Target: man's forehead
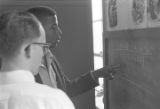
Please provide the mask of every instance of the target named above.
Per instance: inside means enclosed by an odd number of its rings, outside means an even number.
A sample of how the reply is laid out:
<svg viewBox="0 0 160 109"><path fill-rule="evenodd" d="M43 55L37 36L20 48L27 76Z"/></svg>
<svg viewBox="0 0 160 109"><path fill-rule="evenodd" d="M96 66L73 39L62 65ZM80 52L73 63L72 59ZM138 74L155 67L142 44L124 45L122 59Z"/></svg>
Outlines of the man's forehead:
<svg viewBox="0 0 160 109"><path fill-rule="evenodd" d="M54 22L52 23L58 24L58 20L56 15L52 16L48 16L47 18L48 20Z"/></svg>

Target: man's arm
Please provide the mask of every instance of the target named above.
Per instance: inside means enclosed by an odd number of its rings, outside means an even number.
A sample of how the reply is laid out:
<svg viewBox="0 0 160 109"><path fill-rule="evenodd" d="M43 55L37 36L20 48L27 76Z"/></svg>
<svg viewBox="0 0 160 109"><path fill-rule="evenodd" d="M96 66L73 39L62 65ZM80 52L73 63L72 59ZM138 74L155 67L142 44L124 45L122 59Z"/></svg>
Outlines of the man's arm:
<svg viewBox="0 0 160 109"><path fill-rule="evenodd" d="M78 96L79 95L86 92L91 89L93 89L96 85L97 87L98 83L97 79L94 78L91 72L89 72L75 79L71 80L66 76L61 67L58 61L54 55L52 56L52 60L51 65L53 70L54 68L54 72L55 70L57 77L56 75L57 87L59 88L66 92L70 97Z"/></svg>
<svg viewBox="0 0 160 109"><path fill-rule="evenodd" d="M69 80L65 75L64 79L65 77L66 89L67 93L70 97L74 97L82 94L94 88L99 85L98 82L98 80L95 80L95 79L91 73L89 73L91 72L87 73L73 80Z"/></svg>
<svg viewBox="0 0 160 109"><path fill-rule="evenodd" d="M50 52L51 60L48 61L51 61L51 65L53 70L55 71L57 76L56 79L58 87L59 88L63 90L71 97L77 96L88 91L98 85L98 78L100 77L104 77L110 79L112 78L109 76L113 76L114 75L110 75L109 72L113 70L113 69L109 67L105 67L97 70L86 73L83 75L73 80L68 79L68 78L63 71L58 61L54 55Z"/></svg>
<svg viewBox="0 0 160 109"><path fill-rule="evenodd" d="M65 78L66 84L67 94L72 97L75 96L77 96L90 90L91 89L92 89L99 85L98 80L98 78L102 77L109 80L113 79L114 75L118 72L118 68L120 67L117 66L106 66L97 70L91 71L73 80L69 80L66 76Z"/></svg>

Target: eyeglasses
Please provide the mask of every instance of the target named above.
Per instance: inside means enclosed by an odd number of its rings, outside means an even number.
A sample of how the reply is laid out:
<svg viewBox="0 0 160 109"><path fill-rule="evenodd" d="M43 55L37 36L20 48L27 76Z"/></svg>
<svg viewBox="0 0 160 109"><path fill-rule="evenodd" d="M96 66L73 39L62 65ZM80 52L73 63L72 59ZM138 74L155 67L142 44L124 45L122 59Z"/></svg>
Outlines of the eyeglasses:
<svg viewBox="0 0 160 109"><path fill-rule="evenodd" d="M49 49L51 48L52 44L53 43L45 43L35 42L31 44L38 45L41 47L42 47L44 55L46 55Z"/></svg>
<svg viewBox="0 0 160 109"><path fill-rule="evenodd" d="M33 44L41 46L41 47L49 49L54 48L56 47L56 43L55 45L56 42L46 43L34 42L35 43L31 43Z"/></svg>
<svg viewBox="0 0 160 109"><path fill-rule="evenodd" d="M50 48L52 45L52 43L45 43L35 42L31 44L33 44L38 45L44 48Z"/></svg>

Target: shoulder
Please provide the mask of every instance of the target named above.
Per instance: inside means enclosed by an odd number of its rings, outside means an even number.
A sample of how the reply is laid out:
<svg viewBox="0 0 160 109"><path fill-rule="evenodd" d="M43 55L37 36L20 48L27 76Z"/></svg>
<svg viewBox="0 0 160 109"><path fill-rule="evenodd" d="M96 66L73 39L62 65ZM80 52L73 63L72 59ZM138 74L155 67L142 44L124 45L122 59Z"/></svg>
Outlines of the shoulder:
<svg viewBox="0 0 160 109"><path fill-rule="evenodd" d="M74 106L72 102L65 92L62 91L62 90L54 88L52 88L46 85L42 85L40 83L40 86L42 86L41 91L42 95L45 95L40 97L44 100L45 100L46 103L47 101L47 105L52 107L52 108L56 105L58 107L60 107L60 109L74 109Z"/></svg>
<svg viewBox="0 0 160 109"><path fill-rule="evenodd" d="M22 85L20 85L16 88L20 89L17 91L20 93L14 93L14 96L11 97L14 98L12 102L13 104L17 104L17 106L19 104L28 107L27 103L30 106L37 107L41 106L42 108L43 109L74 109L74 105L73 104L67 95L62 91L58 89L52 88L48 86L35 83L36 84L24 84L24 87L23 85L21 89L20 86ZM16 102L15 100L16 98Z"/></svg>

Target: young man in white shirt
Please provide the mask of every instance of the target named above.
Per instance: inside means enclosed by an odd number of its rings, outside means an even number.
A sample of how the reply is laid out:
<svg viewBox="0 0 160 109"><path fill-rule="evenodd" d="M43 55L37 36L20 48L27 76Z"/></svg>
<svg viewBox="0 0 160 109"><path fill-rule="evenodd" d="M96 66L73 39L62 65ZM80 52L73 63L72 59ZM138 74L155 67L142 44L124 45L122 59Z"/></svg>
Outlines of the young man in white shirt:
<svg viewBox="0 0 160 109"><path fill-rule="evenodd" d="M0 57L2 60L0 75L0 109L74 109L74 107L71 101L65 93L58 89L54 89L49 87L48 86L39 84L35 82L33 74L36 74L41 63L41 60L46 50L51 45L47 43L46 44L45 36L45 32L40 22L32 14L25 12L19 12L15 11L13 12L9 12L5 13L0 16Z"/></svg>

